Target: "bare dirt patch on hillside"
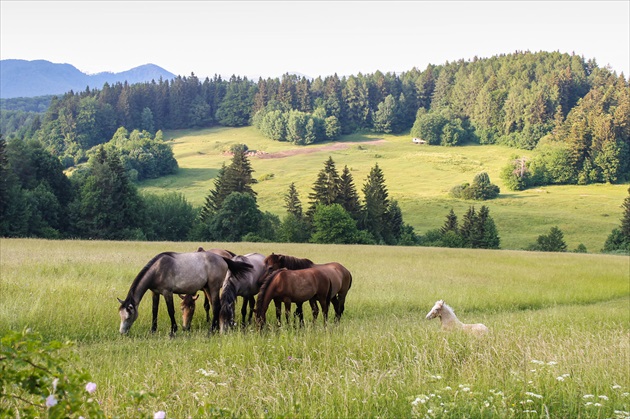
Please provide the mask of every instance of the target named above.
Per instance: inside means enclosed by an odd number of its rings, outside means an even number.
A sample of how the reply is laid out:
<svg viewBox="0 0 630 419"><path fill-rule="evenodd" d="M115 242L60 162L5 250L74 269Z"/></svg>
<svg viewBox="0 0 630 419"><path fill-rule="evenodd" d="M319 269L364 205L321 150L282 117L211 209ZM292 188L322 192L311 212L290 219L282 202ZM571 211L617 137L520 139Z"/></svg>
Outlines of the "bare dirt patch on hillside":
<svg viewBox="0 0 630 419"><path fill-rule="evenodd" d="M252 154L257 157L263 159L283 158L297 155L314 153L316 152L341 150L346 149L353 145L376 145L385 143L387 141L383 139L377 139L375 140L360 142L338 142L322 145L322 146L299 149L288 150L277 152L269 153L262 151L258 151Z"/></svg>

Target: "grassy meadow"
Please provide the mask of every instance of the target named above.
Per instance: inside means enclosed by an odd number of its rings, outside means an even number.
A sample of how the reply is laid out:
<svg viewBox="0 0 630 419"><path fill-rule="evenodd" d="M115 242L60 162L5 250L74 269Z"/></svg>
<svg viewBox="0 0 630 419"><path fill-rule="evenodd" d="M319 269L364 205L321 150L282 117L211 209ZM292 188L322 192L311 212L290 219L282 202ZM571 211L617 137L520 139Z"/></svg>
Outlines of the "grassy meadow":
<svg viewBox="0 0 630 419"><path fill-rule="evenodd" d="M30 327L48 339L74 341L77 366L88 370L97 386L96 396L108 417L152 417L157 410L165 411L168 418L223 416L250 417L409 417L618 418L630 416L630 257L610 255L406 247L318 245L303 244L52 241L28 239L0 239L0 332ZM306 327L275 326L273 310L268 311L269 325L261 332L251 329L209 337L203 314L198 310L190 332L181 332L169 339L169 320L162 300L157 334L150 334L151 300L146 295L129 336L119 336L118 297L124 298L134 277L152 256L163 251L194 251L198 246L227 248L239 254L275 252L310 258L316 262L339 261L352 272L354 280L340 324L310 323L310 309L305 307ZM445 299L464 323L485 323L491 332L483 337L439 330L439 320L428 321L423 318L437 299ZM131 392L146 392L141 404L135 406Z"/></svg>
<svg viewBox="0 0 630 419"><path fill-rule="evenodd" d="M229 164L231 156L226 153L233 144L245 143L249 148L267 154L250 158L258 184L254 186L260 209L285 217L284 197L291 182L295 182L303 205L308 206L308 196L318 173L330 155L340 173L346 164L351 170L359 195L370 169L377 163L383 169L390 196L399 202L405 221L413 226L418 234L441 227L449 210L453 208L458 217L462 217L470 205L487 205L498 228L502 249L522 249L535 242L539 235L548 233L551 227L557 226L562 230L569 249L573 250L582 242L591 253L599 253L610 231L619 225L622 214L621 204L627 195L628 185L552 186L515 192L505 189L499 176L501 168L505 166L514 154L530 156L535 153L501 146L479 146L447 147L412 144L409 135L357 134L343 137L335 143L298 146L265 138L254 127L172 131L167 132L164 137L172 140L174 153L180 167L178 174L140 183L140 189L151 193L182 192L194 206L202 206L217 173L223 163ZM450 198L448 194L451 188L465 182L471 182L476 174L483 171L487 172L492 182L501 188L501 195L496 199L484 202L468 201ZM267 158L275 153L298 154L277 158ZM330 149L340 143L349 143L347 147Z"/></svg>

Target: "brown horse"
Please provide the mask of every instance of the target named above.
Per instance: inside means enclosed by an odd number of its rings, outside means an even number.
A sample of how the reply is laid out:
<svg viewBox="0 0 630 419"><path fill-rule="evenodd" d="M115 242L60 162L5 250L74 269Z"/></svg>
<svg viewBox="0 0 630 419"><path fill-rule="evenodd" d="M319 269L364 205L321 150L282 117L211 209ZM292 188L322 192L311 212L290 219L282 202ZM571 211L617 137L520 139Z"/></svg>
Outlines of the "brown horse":
<svg viewBox="0 0 630 419"><path fill-rule="evenodd" d="M317 268L311 268L293 271L283 268L272 273L265 278L258 294L256 305L256 317L259 327L264 326L266 319L266 313L271 300L278 308L284 302L287 324L290 320L291 303L297 303L299 308L303 302L308 301L312 304L319 303L323 312L324 324L327 323L328 312L332 290L331 282L327 275Z"/></svg>
<svg viewBox="0 0 630 419"><path fill-rule="evenodd" d="M237 262L210 252L178 253L172 252L165 252L157 255L148 262L135 278L129 290L125 300L117 299L121 303L119 310L121 321L119 330L121 334L126 334L138 316L138 306L145 293L150 289L153 293L153 315L151 331L157 330L157 318L160 294L164 296L171 322L171 336L178 330L174 315L173 294L195 294L201 289L211 297L213 312L211 331L218 328L219 311L220 307L219 298L220 289L228 270L235 276L240 276L247 272L251 269L251 265L243 262Z"/></svg>
<svg viewBox="0 0 630 419"><path fill-rule="evenodd" d="M191 325L196 306L197 294L193 295L188 294L184 295L180 294L179 296L182 300L180 305L182 312L182 327L185 331L189 330ZM237 255L228 250L222 249L211 249L207 251L202 248L204 247L198 247L197 252L210 252L226 258L232 258ZM210 323L210 299L208 295L204 293L205 297L204 303L204 307L206 314L206 323Z"/></svg>
<svg viewBox="0 0 630 419"><path fill-rule="evenodd" d="M316 264L309 259L303 259L290 256L271 253L265 260L265 264L269 273L281 268L286 268L290 270L298 270L308 268L315 268L321 270L323 274L327 275L331 282L332 286L332 293L331 302L335 311L335 321L339 321L345 309L345 302L347 294L352 284L352 275L344 266L336 262L321 264Z"/></svg>

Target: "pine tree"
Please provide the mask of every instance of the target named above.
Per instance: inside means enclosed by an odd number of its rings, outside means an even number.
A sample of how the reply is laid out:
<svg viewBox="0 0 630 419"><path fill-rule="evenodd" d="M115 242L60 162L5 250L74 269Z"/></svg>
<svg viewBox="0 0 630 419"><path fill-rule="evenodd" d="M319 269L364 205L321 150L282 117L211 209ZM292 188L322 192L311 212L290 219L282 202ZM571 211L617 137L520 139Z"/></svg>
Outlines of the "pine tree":
<svg viewBox="0 0 630 419"><path fill-rule="evenodd" d="M490 216L488 207L482 206L480 209L476 219L477 226L475 230L476 236L473 240L473 248L494 249L499 249L500 241L494 220Z"/></svg>
<svg viewBox="0 0 630 419"><path fill-rule="evenodd" d="M299 198L299 194L295 186L295 183L292 182L289 187L288 193L286 194L284 199L285 201L285 207L288 213L293 215L299 219L302 217L302 206Z"/></svg>
<svg viewBox="0 0 630 419"><path fill-rule="evenodd" d="M232 148L234 154L230 166L223 165L215 178L214 189L209 192L205 199L205 203L200 213L200 220L207 221L211 215L219 211L227 197L234 192L245 193L251 195L255 201L257 193L250 186L257 182L252 176L253 170L247 156L247 147L244 145L239 145Z"/></svg>
<svg viewBox="0 0 630 419"><path fill-rule="evenodd" d="M332 159L329 155L329 159L325 162L324 167L319 173L316 181L313 187L313 192L309 194L310 206L306 214L309 219L313 217L317 204L330 205L338 202L341 181Z"/></svg>
<svg viewBox="0 0 630 419"><path fill-rule="evenodd" d="M457 217L452 208L451 209L446 218L445 224L443 226L440 230L441 233L444 234L449 231L452 231L457 233L459 230Z"/></svg>
<svg viewBox="0 0 630 419"><path fill-rule="evenodd" d="M367 178L363 188L363 193L365 202L363 208L362 227L368 231L379 242L384 242L387 231L386 219L389 206L388 192L385 185L384 175L377 163L371 170Z"/></svg>
<svg viewBox="0 0 630 419"><path fill-rule="evenodd" d="M352 218L358 221L360 217L361 210L358 193L354 184L353 178L347 165L343 169L340 179L339 197L338 201L346 211L350 214Z"/></svg>
<svg viewBox="0 0 630 419"><path fill-rule="evenodd" d="M473 247L473 242L476 236L477 222L476 223L477 215L473 205L469 207L469 208L463 217L463 221L460 228L460 234L463 240L466 247Z"/></svg>

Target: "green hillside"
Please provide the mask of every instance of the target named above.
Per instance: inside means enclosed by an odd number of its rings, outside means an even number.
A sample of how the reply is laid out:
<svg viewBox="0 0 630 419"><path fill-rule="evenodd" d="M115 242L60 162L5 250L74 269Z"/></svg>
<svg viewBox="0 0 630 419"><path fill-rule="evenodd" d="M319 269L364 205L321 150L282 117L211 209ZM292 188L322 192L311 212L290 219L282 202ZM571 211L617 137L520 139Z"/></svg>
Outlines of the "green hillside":
<svg viewBox="0 0 630 419"><path fill-rule="evenodd" d="M350 168L359 192L371 167L376 163L383 169L390 195L400 203L405 221L412 225L419 235L441 226L451 207L460 218L470 205L487 205L498 228L502 249L520 249L536 241L537 237L557 225L563 232L570 251L582 242L590 252L599 252L611 230L620 224L622 202L627 194L628 185L553 186L516 192L508 191L499 178L500 169L507 163L512 155L523 151L497 145L450 147L414 145L408 135L358 134L342 137L338 142L305 146L297 146L264 138L254 127L170 131L164 137L172 140L174 153L180 168L178 174L144 182L140 186L141 191L156 193L179 191L195 206L201 206L221 165L230 161L231 157L226 151L234 144L243 143L258 154L250 157L255 177L260 181L255 187L260 208L282 217L285 215L283 198L291 181L296 183L303 206L308 205L308 195L319 171L327 158L331 155L339 171L346 165ZM449 197L448 192L453 186L473 180L474 175L482 171L488 172L492 182L500 186L501 194L498 199L484 202L458 200Z"/></svg>

